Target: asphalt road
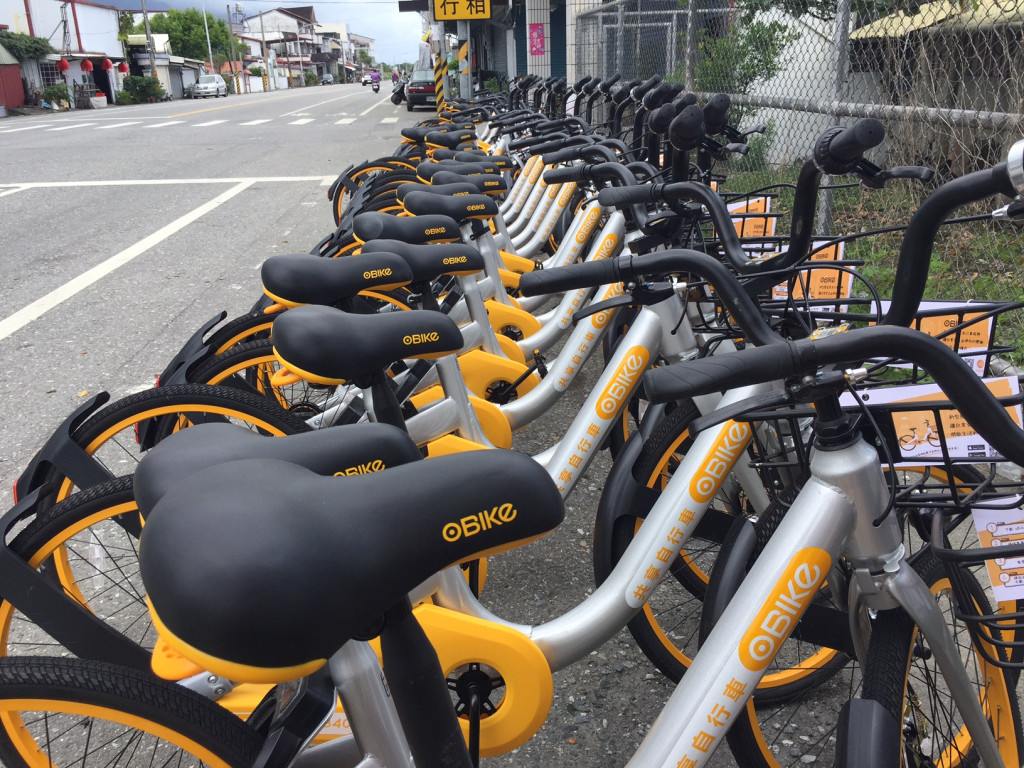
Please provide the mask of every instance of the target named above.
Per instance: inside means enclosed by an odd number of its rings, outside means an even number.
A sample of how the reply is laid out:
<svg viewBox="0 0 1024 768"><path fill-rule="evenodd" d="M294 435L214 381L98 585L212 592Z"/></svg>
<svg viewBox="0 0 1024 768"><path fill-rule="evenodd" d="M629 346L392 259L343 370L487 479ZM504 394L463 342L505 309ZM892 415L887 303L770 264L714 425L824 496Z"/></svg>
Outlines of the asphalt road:
<svg viewBox="0 0 1024 768"><path fill-rule="evenodd" d="M10 505L12 483L44 439L87 395L105 390L117 398L146 387L196 328L222 309L232 317L247 310L260 293L258 266L271 254L307 251L334 228L325 189L346 165L389 154L399 141L399 129L421 118L389 103L386 87L379 96L358 85L337 85L282 92L0 120L0 329L0 509ZM536 738L510 755L484 760L487 766L616 766L625 764L673 688L639 652L624 631L577 664L555 674L555 697L548 720ZM567 520L556 533L526 548L492 560L485 597L494 611L515 621L536 623L555 617L585 598L594 585L590 563L592 520L609 460L603 456L582 480L567 503ZM553 417L518 434L516 448L534 454L557 440L563 420L575 414L594 371L576 382ZM712 765L736 765L724 749Z"/></svg>

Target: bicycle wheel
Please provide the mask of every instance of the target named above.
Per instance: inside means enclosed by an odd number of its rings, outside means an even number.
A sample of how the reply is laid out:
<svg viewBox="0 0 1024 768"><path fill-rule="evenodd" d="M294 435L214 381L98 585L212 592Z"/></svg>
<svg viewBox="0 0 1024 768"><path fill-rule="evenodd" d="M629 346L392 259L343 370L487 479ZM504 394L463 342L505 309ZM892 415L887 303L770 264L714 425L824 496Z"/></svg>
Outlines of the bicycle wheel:
<svg viewBox="0 0 1024 768"><path fill-rule="evenodd" d="M281 436L311 429L303 420L261 397L229 388L189 384L150 389L108 404L85 421L71 436L73 441L115 477L132 473L145 450L152 446L161 436L201 421L231 422L267 434ZM59 487L48 501L54 503L68 497L75 485L72 481L51 468L42 479L49 479Z"/></svg>
<svg viewBox="0 0 1024 768"><path fill-rule="evenodd" d="M233 319L214 331L207 340L207 344L214 354L220 354L238 344L269 337L273 322L278 313L268 313L261 311L254 311Z"/></svg>
<svg viewBox="0 0 1024 768"><path fill-rule="evenodd" d="M11 542L10 549L45 578L59 584L67 597L81 605L141 647L152 650L157 640L145 601L145 592L138 567L138 539L141 528L138 510L133 493L133 477L129 475L84 490L37 515ZM54 656L66 653L63 644L46 633L5 599L0 604L0 654L7 656Z"/></svg>
<svg viewBox="0 0 1024 768"><path fill-rule="evenodd" d="M865 696L864 677L867 673L852 659L846 666L822 685L778 706L756 706L752 701L738 714L727 735L728 743L738 764L744 768L795 768L812 763L820 765L834 765L837 716L843 703L856 696ZM943 567L930 552L920 552L912 565L926 582L943 609L947 624L959 647L965 649L964 661L973 656L966 627L955 617L950 601L949 582ZM989 680L991 701L1014 699L1013 688L1003 670L993 670L998 674ZM884 641L877 640L879 629L890 635L888 612L882 612L872 624L872 634L868 654L868 665L876 664L876 651ZM906 764L916 766L969 766L970 762L923 760ZM1015 749L1020 740L1020 727L1017 704L1011 703ZM903 670L907 669L908 649L913 641L908 637L898 646ZM964 576L972 582L980 605L985 605L984 592L968 571ZM921 659L928 675L934 672L934 659ZM985 672L978 662L971 679L984 680L976 674ZM905 713L901 710L895 714L902 725ZM925 687L929 696L933 695L930 687L934 682L926 682ZM927 648L918 646L918 651L928 657ZM940 706L948 708L948 693Z"/></svg>
<svg viewBox="0 0 1024 768"><path fill-rule="evenodd" d="M897 610L880 613L874 624L864 672L862 697L877 701L890 712L902 728L902 766L954 766L966 768L980 765L980 759L924 637L907 614ZM988 663L975 651L966 625L957 617L956 600L943 564L928 552L917 565L933 593L991 726L1005 766L1019 766L1024 758L1020 713L1012 676L1006 670ZM978 613L992 613L984 588L971 572L960 574Z"/></svg>
<svg viewBox="0 0 1024 768"><path fill-rule="evenodd" d="M0 757L7 768L76 768L153 765L237 767L251 766L260 749L260 737L245 723L201 696L146 674L106 664L77 659L0 659Z"/></svg>
<svg viewBox="0 0 1024 768"><path fill-rule="evenodd" d="M239 344L205 361L190 376L192 383L225 386L266 398L278 406L303 419L308 419L321 413L336 394L337 388L313 384L302 379L284 384L271 383L272 376L282 368L273 351L273 341L266 339Z"/></svg>
<svg viewBox="0 0 1024 768"><path fill-rule="evenodd" d="M628 628L645 655L670 679L679 681L698 649L701 614L713 565L719 556L722 544L737 515L745 515L747 510L739 488L729 488L728 482L715 498L680 555L670 567L672 578L663 580L640 612L630 621ZM775 702L798 694L807 688L818 685L842 667L846 661L831 650L791 637L754 695L759 702ZM662 489L692 445L689 424L699 415L693 405L672 411L653 432L637 462L637 478L649 488ZM625 516L618 519L613 534L613 563L620 559L642 524L642 519ZM773 501L773 508L780 509L780 504Z"/></svg>

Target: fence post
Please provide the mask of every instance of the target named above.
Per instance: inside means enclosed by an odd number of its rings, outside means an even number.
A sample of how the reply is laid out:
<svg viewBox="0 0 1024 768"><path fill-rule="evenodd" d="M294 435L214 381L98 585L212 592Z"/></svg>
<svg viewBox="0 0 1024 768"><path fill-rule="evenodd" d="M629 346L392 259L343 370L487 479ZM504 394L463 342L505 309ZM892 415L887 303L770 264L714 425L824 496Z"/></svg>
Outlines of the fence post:
<svg viewBox="0 0 1024 768"><path fill-rule="evenodd" d="M696 41L696 0L688 0L687 5L687 18L685 51L684 78L685 87L688 92L694 92L696 89L694 81L694 65Z"/></svg>
<svg viewBox="0 0 1024 768"><path fill-rule="evenodd" d="M616 45L616 73L621 74L624 81L631 79L623 72L624 62L623 42L624 36L624 6L619 4L617 10Z"/></svg>

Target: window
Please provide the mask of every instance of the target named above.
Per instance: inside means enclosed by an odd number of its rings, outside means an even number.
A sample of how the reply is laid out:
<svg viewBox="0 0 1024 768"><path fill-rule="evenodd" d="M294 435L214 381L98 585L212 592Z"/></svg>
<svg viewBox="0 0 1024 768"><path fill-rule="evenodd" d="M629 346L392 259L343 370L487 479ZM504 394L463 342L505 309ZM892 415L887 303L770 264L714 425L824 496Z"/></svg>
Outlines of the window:
<svg viewBox="0 0 1024 768"><path fill-rule="evenodd" d="M64 81L56 67L56 62L48 60L39 60L39 67L44 87L47 86L63 83Z"/></svg>

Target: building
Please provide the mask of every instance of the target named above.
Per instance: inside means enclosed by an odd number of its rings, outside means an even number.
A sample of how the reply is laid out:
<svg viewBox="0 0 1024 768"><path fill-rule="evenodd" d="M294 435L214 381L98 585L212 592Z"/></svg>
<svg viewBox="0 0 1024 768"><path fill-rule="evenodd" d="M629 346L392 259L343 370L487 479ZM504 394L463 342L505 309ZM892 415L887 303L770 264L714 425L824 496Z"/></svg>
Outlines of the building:
<svg viewBox="0 0 1024 768"><path fill-rule="evenodd" d="M86 0L70 0L60 3L49 0L0 0L0 27L6 27L11 31L47 39L57 52L37 61L21 63L21 74L29 95L50 85L66 83L73 94L76 89L106 95L108 102L113 103L116 91L121 90L122 75L116 67L126 59L122 42L118 40L119 12L117 8ZM60 63L62 59L70 66L62 73Z"/></svg>

